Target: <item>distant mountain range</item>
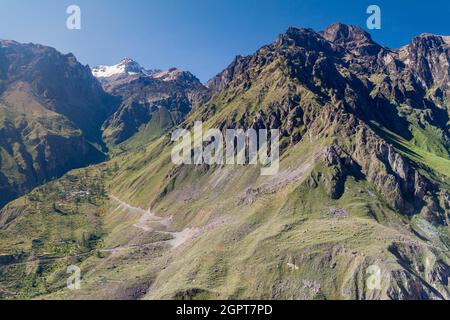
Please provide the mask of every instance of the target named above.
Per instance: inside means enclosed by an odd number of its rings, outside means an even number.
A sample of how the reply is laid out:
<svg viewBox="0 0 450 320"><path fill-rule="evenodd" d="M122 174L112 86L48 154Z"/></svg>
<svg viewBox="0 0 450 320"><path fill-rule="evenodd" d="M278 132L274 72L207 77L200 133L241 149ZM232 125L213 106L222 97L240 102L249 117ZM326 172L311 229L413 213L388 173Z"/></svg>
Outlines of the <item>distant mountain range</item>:
<svg viewBox="0 0 450 320"><path fill-rule="evenodd" d="M72 55L63 55L48 47L0 41L0 151L2 203L6 204L0 212L0 298L193 299L450 299L450 37L422 33L401 49L390 49L377 44L362 28L336 23L320 32L303 28L291 28L250 56L237 56L228 67L204 85L190 73L176 69L165 71L144 68L129 58L116 65L92 68L80 65ZM280 174L263 178L255 166L176 165L171 162L171 130L179 128L191 129L194 121L203 121L205 128L280 129ZM79 265L83 273L83 290L71 291L63 289L67 264ZM373 272L381 277L374 287L366 282Z"/></svg>
<svg viewBox="0 0 450 320"><path fill-rule="evenodd" d="M159 137L164 132L180 123L193 107L200 104L209 98L209 90L191 73L174 68L166 71L156 70L141 67L138 63L126 57L118 65L97 67L92 69L93 75L97 77L102 84L105 91L114 96L121 97L122 103L116 111L103 125L103 137L105 142L114 145L124 142L139 132L146 140Z"/></svg>

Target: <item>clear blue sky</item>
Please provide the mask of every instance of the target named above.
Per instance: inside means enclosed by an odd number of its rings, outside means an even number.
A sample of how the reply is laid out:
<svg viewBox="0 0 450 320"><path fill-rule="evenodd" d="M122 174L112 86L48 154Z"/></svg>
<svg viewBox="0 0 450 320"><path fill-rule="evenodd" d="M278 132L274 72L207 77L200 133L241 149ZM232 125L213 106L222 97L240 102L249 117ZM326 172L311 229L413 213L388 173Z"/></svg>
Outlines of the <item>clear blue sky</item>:
<svg viewBox="0 0 450 320"><path fill-rule="evenodd" d="M81 62L92 66L102 64L115 64L124 56L133 58L145 66L163 69L175 66L192 72L204 82L225 68L237 54L249 54L273 40L290 26L301 26L321 30L334 21L365 26L367 17L366 8L371 4L378 4L382 10L382 31L370 31L376 41L393 48L406 44L413 36L425 32L450 35L450 0L405 1L399 0L323 0L319 1L307 0L117 0L0 0L0 38L49 45L65 53L73 52ZM82 31L69 31L65 26L67 16L66 9L69 4L78 4L82 10Z"/></svg>

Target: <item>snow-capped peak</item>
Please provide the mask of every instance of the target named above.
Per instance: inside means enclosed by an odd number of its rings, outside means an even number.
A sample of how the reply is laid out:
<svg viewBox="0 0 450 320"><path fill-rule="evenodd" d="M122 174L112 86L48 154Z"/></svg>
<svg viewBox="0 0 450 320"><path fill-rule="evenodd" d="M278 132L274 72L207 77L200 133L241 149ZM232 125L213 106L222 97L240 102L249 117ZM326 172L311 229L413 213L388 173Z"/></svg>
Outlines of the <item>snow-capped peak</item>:
<svg viewBox="0 0 450 320"><path fill-rule="evenodd" d="M92 68L93 75L97 78L109 78L114 76L125 75L150 75L159 72L159 70L155 70L144 68L138 63L132 59L128 58L123 58L120 63L115 65L109 66L101 66Z"/></svg>
<svg viewBox="0 0 450 320"><path fill-rule="evenodd" d="M132 59L128 58L123 58L119 64L108 66L100 66L92 68L92 74L97 78L102 81L126 79L130 76L148 77L162 81L167 82L175 81L181 79L190 79L195 77L189 73L176 68L172 68L166 71L142 67L141 65Z"/></svg>

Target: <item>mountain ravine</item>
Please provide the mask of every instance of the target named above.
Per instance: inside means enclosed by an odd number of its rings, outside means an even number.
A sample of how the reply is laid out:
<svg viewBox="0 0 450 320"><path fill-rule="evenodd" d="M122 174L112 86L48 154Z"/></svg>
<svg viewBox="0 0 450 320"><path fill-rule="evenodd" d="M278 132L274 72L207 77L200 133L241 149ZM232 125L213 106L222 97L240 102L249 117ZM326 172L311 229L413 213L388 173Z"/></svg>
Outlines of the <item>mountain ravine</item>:
<svg viewBox="0 0 450 320"><path fill-rule="evenodd" d="M50 299L372 299L450 299L450 169L449 138L450 132L449 37L427 34L419 35L403 48L393 50L375 43L368 33L358 27L335 23L322 32L301 28L290 28L273 42L249 56L237 56L227 68L192 94L177 82L169 86L156 76L161 71L130 67L127 75L101 82L111 96L122 97L122 104L110 114L103 126L103 136L111 146L125 139L139 148L127 148L106 162L73 171L6 205L0 212L0 297L7 299L29 298ZM176 127L191 129L195 121L203 121L204 128L280 129L280 172L272 176L261 176L259 166L174 165L171 160L170 130ZM156 105L181 116L158 135L139 136L142 117L152 109L147 93L160 92L169 97L166 105L159 101ZM82 273L82 289L71 291L65 287L68 265L78 265ZM126 66L100 67L93 72L109 75L117 70L127 70ZM375 271L380 277L374 285L369 280ZM131 131L122 130L121 123L132 123ZM191 75L185 75L183 82L192 84ZM183 100L187 98L192 107L184 109Z"/></svg>

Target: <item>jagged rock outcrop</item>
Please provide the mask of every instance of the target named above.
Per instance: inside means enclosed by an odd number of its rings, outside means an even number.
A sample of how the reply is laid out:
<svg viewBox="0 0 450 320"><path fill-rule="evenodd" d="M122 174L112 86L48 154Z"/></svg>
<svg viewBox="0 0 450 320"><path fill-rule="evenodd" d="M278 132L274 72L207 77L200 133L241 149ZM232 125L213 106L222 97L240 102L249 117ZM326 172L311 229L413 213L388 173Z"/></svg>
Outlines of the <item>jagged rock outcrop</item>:
<svg viewBox="0 0 450 320"><path fill-rule="evenodd" d="M416 37L407 45L399 50L398 54L400 60L404 63L407 70L416 76L422 85L429 89L433 88L439 90L438 95L444 95L449 98L450 92L450 37L428 34L423 34Z"/></svg>

